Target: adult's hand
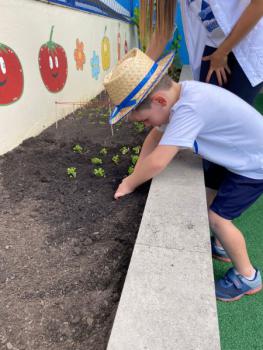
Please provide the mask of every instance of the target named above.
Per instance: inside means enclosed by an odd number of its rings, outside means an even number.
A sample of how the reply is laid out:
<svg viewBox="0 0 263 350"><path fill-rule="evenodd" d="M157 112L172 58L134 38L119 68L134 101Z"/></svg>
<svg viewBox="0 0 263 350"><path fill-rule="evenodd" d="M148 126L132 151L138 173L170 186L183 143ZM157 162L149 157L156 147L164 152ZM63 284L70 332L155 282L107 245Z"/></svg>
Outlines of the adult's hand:
<svg viewBox="0 0 263 350"><path fill-rule="evenodd" d="M217 77L218 82L220 86L227 83L227 74L225 73L231 74L230 67L229 69L228 62L228 57L226 54L222 54L218 49L214 53L208 56L205 56L201 59L204 61L210 61L210 67L206 78L206 82L209 83L213 72L215 72Z"/></svg>

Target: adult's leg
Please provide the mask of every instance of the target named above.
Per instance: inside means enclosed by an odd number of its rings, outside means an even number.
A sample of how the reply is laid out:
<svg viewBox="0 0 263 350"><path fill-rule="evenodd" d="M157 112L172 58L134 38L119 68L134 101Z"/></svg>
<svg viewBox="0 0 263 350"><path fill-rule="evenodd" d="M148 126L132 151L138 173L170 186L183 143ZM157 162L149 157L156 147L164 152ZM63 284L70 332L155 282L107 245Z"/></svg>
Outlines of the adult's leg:
<svg viewBox="0 0 263 350"><path fill-rule="evenodd" d="M229 57L229 61L228 61L231 72L228 82L225 86L222 86L231 92L235 94L244 100L248 103L252 105L256 96L260 91L263 86L263 83L257 85L257 86L253 87L235 57L233 53L230 53Z"/></svg>

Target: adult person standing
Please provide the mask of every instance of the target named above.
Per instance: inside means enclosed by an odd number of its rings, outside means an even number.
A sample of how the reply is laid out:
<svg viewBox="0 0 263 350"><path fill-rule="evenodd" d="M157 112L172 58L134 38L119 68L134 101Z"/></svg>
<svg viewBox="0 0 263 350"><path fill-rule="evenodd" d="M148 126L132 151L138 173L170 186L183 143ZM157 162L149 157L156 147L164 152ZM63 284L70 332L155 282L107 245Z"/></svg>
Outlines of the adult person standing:
<svg viewBox="0 0 263 350"><path fill-rule="evenodd" d="M193 73L194 79L220 86L230 91L251 104L263 86L263 0L180 0L184 32L190 63ZM156 25L146 52L152 59L158 60L173 32L176 0L156 0ZM203 161L208 207L212 203L216 195L218 187L217 179L221 177L225 169L208 161ZM142 41L146 38L147 28L149 22L151 31L154 6L154 0L140 0L141 6L140 28ZM212 243L213 256L224 261L230 261L219 240L215 239Z"/></svg>
<svg viewBox="0 0 263 350"><path fill-rule="evenodd" d="M195 80L206 81L223 87L236 94L247 102L251 104L263 85L263 0L180 0L184 31L190 62ZM146 53L155 61L159 58L172 34L174 26L174 16L176 4L176 0L156 0L156 26ZM147 12L152 14L153 8L153 1L141 0L141 8L140 27L143 38L145 37Z"/></svg>

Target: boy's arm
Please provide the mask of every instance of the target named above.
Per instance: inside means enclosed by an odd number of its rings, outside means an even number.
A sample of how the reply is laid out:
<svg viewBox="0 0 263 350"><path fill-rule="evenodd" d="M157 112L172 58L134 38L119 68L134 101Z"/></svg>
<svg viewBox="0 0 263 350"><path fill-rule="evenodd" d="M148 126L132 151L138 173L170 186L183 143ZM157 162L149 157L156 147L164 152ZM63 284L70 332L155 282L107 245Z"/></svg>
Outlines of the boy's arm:
<svg viewBox="0 0 263 350"><path fill-rule="evenodd" d="M140 166L141 163L144 159L147 156L152 152L159 143L162 137L163 133L156 128L153 128L147 136L144 141L138 160L136 164L135 169Z"/></svg>
<svg viewBox="0 0 263 350"><path fill-rule="evenodd" d="M122 183L119 186L114 196L115 200L119 198L134 191L136 187L137 187L148 180L159 174L170 162L180 149L176 146L158 145L149 155L145 157L143 161L136 167L133 173L129 176L123 179Z"/></svg>

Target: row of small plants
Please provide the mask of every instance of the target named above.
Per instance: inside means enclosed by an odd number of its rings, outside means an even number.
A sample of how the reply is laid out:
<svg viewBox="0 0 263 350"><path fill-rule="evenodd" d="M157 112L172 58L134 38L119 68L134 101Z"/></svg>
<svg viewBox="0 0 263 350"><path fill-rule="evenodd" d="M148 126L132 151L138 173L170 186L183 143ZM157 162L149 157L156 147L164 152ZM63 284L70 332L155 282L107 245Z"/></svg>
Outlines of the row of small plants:
<svg viewBox="0 0 263 350"><path fill-rule="evenodd" d="M130 152L130 158L131 162L127 171L129 175L133 172L135 166L138 160L141 149L141 146L136 146L131 148L124 146L119 149L119 153L113 155L111 159L113 163L117 166L121 161L121 156L127 156ZM104 147L99 151L99 155L94 157L90 159L91 162L94 166L93 170L93 174L98 177L107 177L104 169L102 166L103 162L103 158L108 154L108 150ZM69 178L77 178L77 167L68 167L67 170L67 174ZM72 147L73 152L81 154L85 152L82 146L77 144Z"/></svg>

